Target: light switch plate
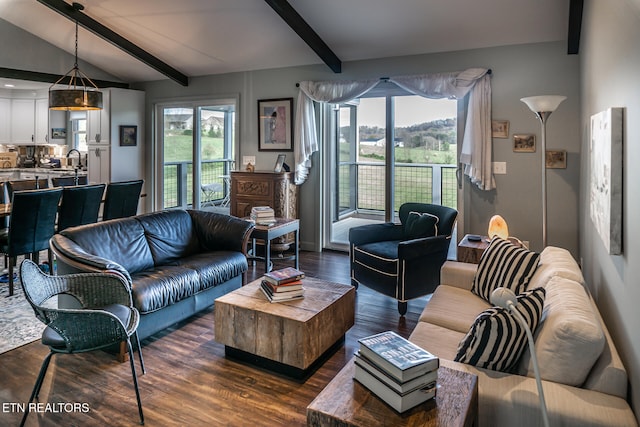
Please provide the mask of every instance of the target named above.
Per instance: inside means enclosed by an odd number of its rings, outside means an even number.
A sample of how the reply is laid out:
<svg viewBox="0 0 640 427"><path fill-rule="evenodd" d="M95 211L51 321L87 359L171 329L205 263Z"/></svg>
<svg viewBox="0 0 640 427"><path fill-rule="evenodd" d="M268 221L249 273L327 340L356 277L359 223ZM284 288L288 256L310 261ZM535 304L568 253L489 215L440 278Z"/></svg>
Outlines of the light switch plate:
<svg viewBox="0 0 640 427"><path fill-rule="evenodd" d="M255 166L255 156L243 156L242 159L242 165L245 166L249 163L250 163Z"/></svg>
<svg viewBox="0 0 640 427"><path fill-rule="evenodd" d="M507 172L507 166L506 162L493 162L493 173L496 174L506 174Z"/></svg>

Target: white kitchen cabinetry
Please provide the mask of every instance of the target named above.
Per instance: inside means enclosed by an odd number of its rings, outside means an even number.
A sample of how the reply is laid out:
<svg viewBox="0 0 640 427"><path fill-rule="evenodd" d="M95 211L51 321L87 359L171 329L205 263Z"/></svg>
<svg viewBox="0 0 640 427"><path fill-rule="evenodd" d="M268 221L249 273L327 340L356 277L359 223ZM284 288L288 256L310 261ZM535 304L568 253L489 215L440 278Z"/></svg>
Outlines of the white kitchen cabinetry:
<svg viewBox="0 0 640 427"><path fill-rule="evenodd" d="M10 130L11 122L11 100L8 98L0 98L0 144L7 144L11 142L10 138L11 136Z"/></svg>
<svg viewBox="0 0 640 427"><path fill-rule="evenodd" d="M11 142L15 144L33 144L35 137L35 99L11 99Z"/></svg>
<svg viewBox="0 0 640 427"><path fill-rule="evenodd" d="M34 140L36 144L47 144L49 141L49 112L48 99L36 99L35 102L34 131Z"/></svg>
<svg viewBox="0 0 640 427"><path fill-rule="evenodd" d="M112 136L111 131L110 97L110 90L102 90L103 96L103 109L99 110L93 110L87 111L87 140L88 144L109 144Z"/></svg>
<svg viewBox="0 0 640 427"><path fill-rule="evenodd" d="M91 183L106 183L111 181L111 151L109 145L93 145L88 147L87 158L87 169L88 181Z"/></svg>

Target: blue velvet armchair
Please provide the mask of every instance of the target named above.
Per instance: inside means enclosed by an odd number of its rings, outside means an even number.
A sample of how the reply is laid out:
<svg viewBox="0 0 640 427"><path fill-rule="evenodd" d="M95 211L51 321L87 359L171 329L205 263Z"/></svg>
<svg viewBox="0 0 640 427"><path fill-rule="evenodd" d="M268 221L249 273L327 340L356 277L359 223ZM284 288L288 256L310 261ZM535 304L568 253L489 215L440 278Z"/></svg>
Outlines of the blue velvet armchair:
<svg viewBox="0 0 640 427"><path fill-rule="evenodd" d="M349 233L351 278L352 283L356 288L361 284L390 297L397 299L399 315L405 315L407 310L407 301L432 293L440 283L440 269L446 260L452 235L458 212L454 209L445 206L421 203L404 203L399 210L400 224L391 223L373 224L352 228Z"/></svg>

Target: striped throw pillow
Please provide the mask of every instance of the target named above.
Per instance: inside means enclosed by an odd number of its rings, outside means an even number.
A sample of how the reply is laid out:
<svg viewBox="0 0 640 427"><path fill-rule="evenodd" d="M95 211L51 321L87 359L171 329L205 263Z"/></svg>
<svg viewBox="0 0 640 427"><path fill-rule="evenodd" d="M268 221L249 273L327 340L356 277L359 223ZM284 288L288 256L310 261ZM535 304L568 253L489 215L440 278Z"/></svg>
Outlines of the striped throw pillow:
<svg viewBox="0 0 640 427"><path fill-rule="evenodd" d="M525 330L509 310L499 307L492 307L479 314L468 332L459 344L455 361L497 371L510 372L514 371L527 344L527 338ZM516 310L522 315L533 334L541 320L544 303L545 289L540 287L525 292L517 297Z"/></svg>
<svg viewBox="0 0 640 427"><path fill-rule="evenodd" d="M494 289L501 287L509 288L517 295L525 290L539 263L540 254L515 245L507 240L498 237L494 237L482 255L472 285L471 291L490 303L490 296Z"/></svg>

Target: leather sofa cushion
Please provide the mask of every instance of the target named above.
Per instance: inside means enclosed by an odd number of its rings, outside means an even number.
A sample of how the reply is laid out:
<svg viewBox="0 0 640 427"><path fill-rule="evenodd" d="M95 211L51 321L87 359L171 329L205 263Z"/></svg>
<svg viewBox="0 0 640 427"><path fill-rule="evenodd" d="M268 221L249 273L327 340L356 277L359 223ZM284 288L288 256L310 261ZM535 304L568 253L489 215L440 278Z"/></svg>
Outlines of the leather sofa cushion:
<svg viewBox="0 0 640 427"><path fill-rule="evenodd" d="M230 251L220 251L216 252L201 253L176 260L172 264L163 265L132 275L133 284L132 289L132 295L135 307L143 314L158 310L194 295L199 292L221 284L243 273L247 268L246 257L241 253Z"/></svg>
<svg viewBox="0 0 640 427"><path fill-rule="evenodd" d="M368 268L377 270L386 274L394 276L398 274L398 243L401 241L385 241L369 243L354 248L354 262Z"/></svg>
<svg viewBox="0 0 640 427"><path fill-rule="evenodd" d="M153 268L154 262L143 228L139 221L132 217L111 221L101 222L80 227L63 230L60 234L72 240L86 252L93 255L97 255L105 259L115 261L131 274Z"/></svg>
<svg viewBox="0 0 640 427"><path fill-rule="evenodd" d="M193 228L193 223L190 215L185 210L167 210L139 216L137 218L144 230L155 266L168 264L181 258L198 252L199 248L199 244Z"/></svg>

